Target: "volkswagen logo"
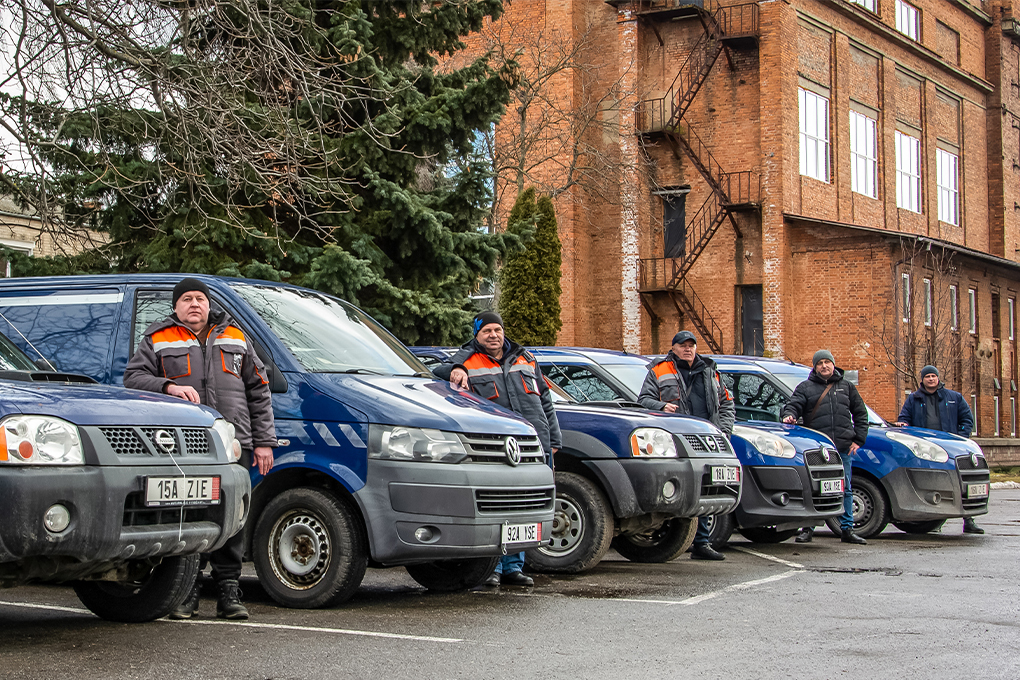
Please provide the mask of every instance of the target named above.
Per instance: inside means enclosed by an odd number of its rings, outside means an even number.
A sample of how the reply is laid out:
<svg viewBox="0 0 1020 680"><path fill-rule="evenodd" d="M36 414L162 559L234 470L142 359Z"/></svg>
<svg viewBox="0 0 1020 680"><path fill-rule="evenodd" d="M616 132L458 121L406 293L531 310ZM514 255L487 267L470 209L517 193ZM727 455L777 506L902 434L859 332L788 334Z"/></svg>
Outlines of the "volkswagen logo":
<svg viewBox="0 0 1020 680"><path fill-rule="evenodd" d="M165 430L157 430L154 435L154 441L162 450L168 454L173 453L176 443L174 436L169 432Z"/></svg>
<svg viewBox="0 0 1020 680"><path fill-rule="evenodd" d="M716 439L712 436L706 436L705 439L706 445L708 449L713 451L717 450L718 446Z"/></svg>
<svg viewBox="0 0 1020 680"><path fill-rule="evenodd" d="M828 449L822 448L822 456L824 460L826 463L830 462L830 457L831 457L830 453Z"/></svg>
<svg viewBox="0 0 1020 680"><path fill-rule="evenodd" d="M521 454L520 445L517 439L511 436L506 439L505 450L506 458L509 465L516 466L521 462Z"/></svg>

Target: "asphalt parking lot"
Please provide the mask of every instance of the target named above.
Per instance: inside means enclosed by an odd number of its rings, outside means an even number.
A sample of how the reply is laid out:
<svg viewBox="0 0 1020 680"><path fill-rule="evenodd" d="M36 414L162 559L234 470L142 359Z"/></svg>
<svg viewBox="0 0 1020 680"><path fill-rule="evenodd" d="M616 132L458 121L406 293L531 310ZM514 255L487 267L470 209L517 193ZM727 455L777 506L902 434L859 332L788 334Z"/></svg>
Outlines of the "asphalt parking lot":
<svg viewBox="0 0 1020 680"><path fill-rule="evenodd" d="M0 591L0 677L7 678L612 678L843 678L1020 677L1020 564L1020 490L994 491L989 515L980 519L986 536L962 536L960 520L950 520L939 534L912 537L891 528L864 547L844 545L822 529L811 544L757 545L735 536L724 563L696 562L683 557L669 564L639 566L612 554L588 574L564 577L537 575L535 588L482 589L449 595L432 595L416 585L402 569L371 570L354 600L332 610L301 611L277 608L250 577L241 583L253 617L247 624L216 621L212 593L203 593L200 618L187 622L159 621L142 625L113 624L96 618L64 587L29 587Z"/></svg>

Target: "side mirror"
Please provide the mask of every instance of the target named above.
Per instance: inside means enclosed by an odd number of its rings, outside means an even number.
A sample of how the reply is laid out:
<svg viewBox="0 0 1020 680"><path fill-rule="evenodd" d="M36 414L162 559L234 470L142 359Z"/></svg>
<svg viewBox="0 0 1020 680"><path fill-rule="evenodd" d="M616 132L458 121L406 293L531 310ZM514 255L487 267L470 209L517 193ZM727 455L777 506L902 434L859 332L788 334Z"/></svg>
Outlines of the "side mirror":
<svg viewBox="0 0 1020 680"><path fill-rule="evenodd" d="M285 377L276 365L272 358L261 345L261 344L253 340L252 342L259 357L262 360L266 370L266 379L269 384L271 393L284 393L288 391L289 386Z"/></svg>
<svg viewBox="0 0 1020 680"><path fill-rule="evenodd" d="M47 359L43 358L39 358L34 361L34 363L40 370L47 371L60 371L57 367L51 364Z"/></svg>

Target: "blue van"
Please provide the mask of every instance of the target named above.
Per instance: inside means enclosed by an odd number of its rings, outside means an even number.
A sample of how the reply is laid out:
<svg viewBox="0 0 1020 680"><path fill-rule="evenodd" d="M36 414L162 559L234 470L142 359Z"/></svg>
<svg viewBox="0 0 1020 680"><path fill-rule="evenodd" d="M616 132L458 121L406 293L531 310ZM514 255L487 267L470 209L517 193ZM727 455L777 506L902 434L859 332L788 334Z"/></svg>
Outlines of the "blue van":
<svg viewBox="0 0 1020 680"><path fill-rule="evenodd" d="M491 573L500 553L541 546L549 541L553 517L554 481L535 431L526 421L434 378L396 338L359 309L336 298L305 288L270 282L197 276L209 286L213 310L226 309L254 344L267 369L279 442L272 471L265 477L251 469L252 497L246 532L247 549L263 587L280 604L298 608L325 607L348 599L360 585L367 567L404 566L413 579L432 590L452 590L477 586ZM122 384L124 370L147 326L171 313L171 289L184 275L125 275L8 279L0 281L0 328L30 355L110 385Z"/></svg>

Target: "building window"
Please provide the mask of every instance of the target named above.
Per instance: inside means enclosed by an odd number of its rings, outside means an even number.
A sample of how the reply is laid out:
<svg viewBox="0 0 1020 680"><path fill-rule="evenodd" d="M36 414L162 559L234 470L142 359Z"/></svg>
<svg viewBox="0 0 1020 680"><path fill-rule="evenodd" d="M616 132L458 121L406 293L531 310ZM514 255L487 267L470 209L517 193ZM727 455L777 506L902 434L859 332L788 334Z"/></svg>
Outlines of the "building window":
<svg viewBox="0 0 1020 680"><path fill-rule="evenodd" d="M919 213L921 212L921 182L920 159L920 140L897 131L895 135L897 195L897 207Z"/></svg>
<svg viewBox="0 0 1020 680"><path fill-rule="evenodd" d="M1001 336L1000 309L1000 296L996 293L991 293L991 310L992 332L992 337L998 340Z"/></svg>
<svg viewBox="0 0 1020 680"><path fill-rule="evenodd" d="M1017 421L1016 412L1016 397L1010 397L1011 428L1011 432L1010 436L1016 438L1017 429L1016 425Z"/></svg>
<svg viewBox="0 0 1020 680"><path fill-rule="evenodd" d="M976 394L972 392L971 397L971 407L973 418L974 423L973 430L973 435L978 435L980 429L979 426L979 418L978 414Z"/></svg>
<svg viewBox="0 0 1020 680"><path fill-rule="evenodd" d="M976 294L976 289L969 289L970 317L970 322L969 333L977 335L977 317Z"/></svg>
<svg viewBox="0 0 1020 680"><path fill-rule="evenodd" d="M959 225L959 192L958 169L958 156L941 149L936 149L938 208L939 220L954 225Z"/></svg>
<svg viewBox="0 0 1020 680"><path fill-rule="evenodd" d="M958 290L957 285L953 284L949 286L950 298L950 314L951 330L954 331L958 330L959 326Z"/></svg>
<svg viewBox="0 0 1020 680"><path fill-rule="evenodd" d="M909 4L900 0L896 0L895 10L896 12L896 29L908 37L915 41L919 41L919 31L918 10Z"/></svg>
<svg viewBox="0 0 1020 680"><path fill-rule="evenodd" d="M905 273L901 275L902 286L901 284L902 300L902 322L910 322L911 305L910 302L910 275Z"/></svg>
<svg viewBox="0 0 1020 680"><path fill-rule="evenodd" d="M857 4L863 7L872 13L876 13L876 0L848 0L853 4Z"/></svg>
<svg viewBox="0 0 1020 680"><path fill-rule="evenodd" d="M997 437L1001 436L1000 431L1000 400L999 396L993 396L994 408L994 436Z"/></svg>
<svg viewBox="0 0 1020 680"><path fill-rule="evenodd" d="M877 199L877 124L875 120L857 112L851 110L850 117L851 177L852 191Z"/></svg>
<svg viewBox="0 0 1020 680"><path fill-rule="evenodd" d="M825 182L829 182L829 104L828 99L807 90L799 89L800 133L800 174Z"/></svg>
<svg viewBox="0 0 1020 680"><path fill-rule="evenodd" d="M924 289L924 325L930 327L932 324L932 283L930 279L923 279Z"/></svg>
<svg viewBox="0 0 1020 680"><path fill-rule="evenodd" d="M1015 339L1015 298L1008 298L1008 330L1009 334L1008 337L1010 341Z"/></svg>

